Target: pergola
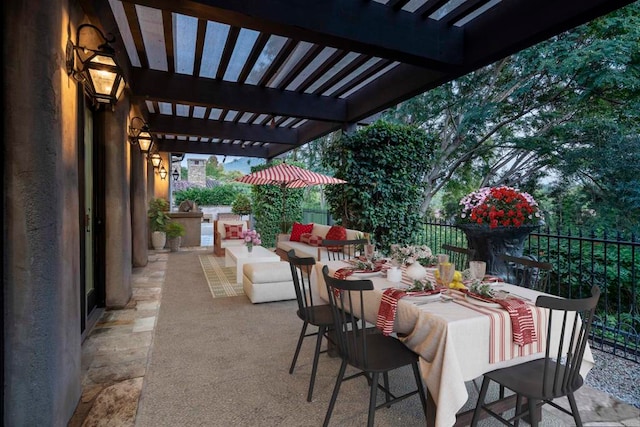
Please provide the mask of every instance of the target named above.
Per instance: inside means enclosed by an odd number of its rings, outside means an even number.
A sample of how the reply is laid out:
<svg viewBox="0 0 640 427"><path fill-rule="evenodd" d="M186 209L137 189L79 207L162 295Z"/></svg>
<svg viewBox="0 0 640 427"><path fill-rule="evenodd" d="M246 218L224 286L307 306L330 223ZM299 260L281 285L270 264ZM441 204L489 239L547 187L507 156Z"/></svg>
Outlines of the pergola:
<svg viewBox="0 0 640 427"><path fill-rule="evenodd" d="M134 101L142 110L158 150L163 152L230 155L271 159L333 131L347 128L398 103L628 4L630 0L232 0L81 0L94 25L116 36L117 56Z"/></svg>

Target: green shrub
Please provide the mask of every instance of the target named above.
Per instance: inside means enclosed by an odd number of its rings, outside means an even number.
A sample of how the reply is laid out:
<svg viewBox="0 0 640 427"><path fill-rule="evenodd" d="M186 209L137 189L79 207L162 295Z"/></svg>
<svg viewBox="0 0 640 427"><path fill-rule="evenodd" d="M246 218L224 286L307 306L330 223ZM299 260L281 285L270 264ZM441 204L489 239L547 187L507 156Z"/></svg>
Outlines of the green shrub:
<svg viewBox="0 0 640 427"><path fill-rule="evenodd" d="M239 194L248 194L250 190L248 186L237 183L230 184L224 184L211 188L192 187L181 191L174 192L176 203L178 205L185 200L192 200L196 202L198 206L223 205L231 205Z"/></svg>
<svg viewBox="0 0 640 427"><path fill-rule="evenodd" d="M240 215L250 215L252 212L251 200L247 195L240 193L232 203L232 213Z"/></svg>
<svg viewBox="0 0 640 427"><path fill-rule="evenodd" d="M186 231L184 225L178 222L174 221L171 221L166 224L166 230L165 230L167 238L171 239L174 238L180 237L185 235Z"/></svg>

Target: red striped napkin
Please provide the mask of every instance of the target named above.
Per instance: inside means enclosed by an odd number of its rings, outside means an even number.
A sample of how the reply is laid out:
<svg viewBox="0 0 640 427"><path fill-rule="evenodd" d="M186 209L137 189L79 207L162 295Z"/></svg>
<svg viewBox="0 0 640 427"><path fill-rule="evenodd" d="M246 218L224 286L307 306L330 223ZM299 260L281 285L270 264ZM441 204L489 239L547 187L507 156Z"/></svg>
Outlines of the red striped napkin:
<svg viewBox="0 0 640 427"><path fill-rule="evenodd" d="M503 307L509 314L512 326L513 340L515 344L523 346L534 342L537 338L530 306L524 300L515 297L501 298L493 299L476 294L472 294L477 298L487 302L496 303Z"/></svg>
<svg viewBox="0 0 640 427"><path fill-rule="evenodd" d="M383 335L390 335L393 331L393 327L396 314L398 300L403 297L408 295L415 296L425 296L443 292L443 289L420 291L406 291L401 289L389 288L384 291L381 300L376 322L376 327L382 331Z"/></svg>

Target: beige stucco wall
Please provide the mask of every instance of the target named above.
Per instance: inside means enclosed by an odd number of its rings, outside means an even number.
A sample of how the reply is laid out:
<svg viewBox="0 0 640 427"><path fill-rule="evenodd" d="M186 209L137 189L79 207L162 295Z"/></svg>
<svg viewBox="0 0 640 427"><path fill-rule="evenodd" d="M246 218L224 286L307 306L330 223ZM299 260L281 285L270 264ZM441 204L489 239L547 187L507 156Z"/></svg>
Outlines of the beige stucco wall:
<svg viewBox="0 0 640 427"><path fill-rule="evenodd" d="M3 336L4 366L3 425L20 426L65 426L74 412L82 392L80 291L81 283L81 240L85 236L80 224L80 203L78 137L81 112L78 95L79 85L65 71L65 48L69 37L74 41L76 28L85 18L79 5L73 0L3 2L3 105L4 119L2 164L3 168L3 239ZM139 264L146 265L146 168L132 171L132 165L139 165L141 158L132 156L127 139L127 121L129 103L125 96L114 110L94 114L94 124L100 125L105 148L105 193L97 195L106 202L105 230L106 298L108 306L124 306L131 295L132 248L138 245ZM131 236L145 233L134 242ZM132 216L132 204L137 212Z"/></svg>
<svg viewBox="0 0 640 427"><path fill-rule="evenodd" d="M3 214L4 380L4 424L18 426L65 425L74 410L81 393L81 346L79 292L79 247L76 83L66 75L64 63L64 48L67 42L68 0L54 0L47 2L29 0L18 2L5 2L3 20L3 108L4 114L3 157Z"/></svg>

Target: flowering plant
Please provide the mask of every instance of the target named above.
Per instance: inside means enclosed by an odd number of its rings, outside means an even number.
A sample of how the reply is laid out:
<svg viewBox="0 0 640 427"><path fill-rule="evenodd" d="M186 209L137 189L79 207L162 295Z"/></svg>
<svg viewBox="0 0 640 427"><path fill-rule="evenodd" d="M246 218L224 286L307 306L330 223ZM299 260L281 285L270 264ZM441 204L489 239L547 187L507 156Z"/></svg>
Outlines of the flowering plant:
<svg viewBox="0 0 640 427"><path fill-rule="evenodd" d="M523 225L538 225L541 221L541 213L538 204L530 194L510 187L502 186L498 187L484 187L463 197L460 202L462 209L457 218L458 223L469 223L482 225L487 224L491 229L500 226L508 226L519 227Z"/></svg>
<svg viewBox="0 0 640 427"><path fill-rule="evenodd" d="M255 230L251 229L252 230L243 230L241 236L247 246L250 247L254 245L260 245L261 243L261 237L259 233Z"/></svg>
<svg viewBox="0 0 640 427"><path fill-rule="evenodd" d="M412 264L420 260L426 259L430 261L428 263L429 265L432 257L433 257L431 249L425 245L410 245L402 247L398 245L391 245L391 258L401 265Z"/></svg>

